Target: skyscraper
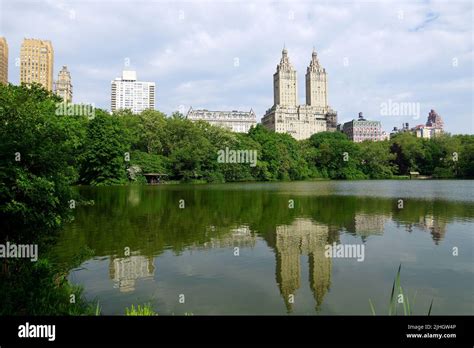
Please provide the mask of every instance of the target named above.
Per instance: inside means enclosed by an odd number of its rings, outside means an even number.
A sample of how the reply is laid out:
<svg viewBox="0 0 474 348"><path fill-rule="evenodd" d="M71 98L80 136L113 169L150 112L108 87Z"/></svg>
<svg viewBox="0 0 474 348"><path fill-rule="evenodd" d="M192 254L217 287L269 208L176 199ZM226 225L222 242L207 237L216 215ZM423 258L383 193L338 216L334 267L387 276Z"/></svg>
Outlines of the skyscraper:
<svg viewBox="0 0 474 348"><path fill-rule="evenodd" d="M282 57L279 65L277 65L277 70L273 76L274 82L274 97L275 105L279 105L289 107L296 107L298 102L297 91L297 75L296 71L293 67L289 60L288 53L287 49L285 47L282 52Z"/></svg>
<svg viewBox="0 0 474 348"><path fill-rule="evenodd" d="M117 78L111 82L111 111L113 112L122 109L129 109L134 113L139 113L147 109L151 109L154 110L155 106L155 82L147 82L137 81L137 76L135 71L123 71L121 78Z"/></svg>
<svg viewBox="0 0 474 348"><path fill-rule="evenodd" d="M21 47L20 58L20 82L29 84L34 83L38 83L51 92L53 88L53 78L54 56L53 48L51 42L46 40L28 39L24 39Z"/></svg>
<svg viewBox="0 0 474 348"><path fill-rule="evenodd" d="M312 53L312 58L310 64L307 68L306 79L306 104L318 108L322 113L328 109L327 90L327 77L326 70L322 68L317 57L317 54L314 50Z"/></svg>
<svg viewBox="0 0 474 348"><path fill-rule="evenodd" d="M313 51L311 60L306 72L306 105L298 105L297 80L297 73L289 61L288 52L285 47L282 52L282 57L273 78L274 84L274 104L266 113L262 119L262 124L269 130L280 133L288 133L298 140L307 139L313 134L324 131L332 131L336 130L337 122L337 113L328 106L327 87L327 75L325 69L321 67L315 51Z"/></svg>
<svg viewBox="0 0 474 348"><path fill-rule="evenodd" d="M58 75L58 79L55 83L55 92L58 96L62 97L63 101L66 102L71 103L72 101L72 96L73 92L72 89L72 85L70 73L67 68L67 66L63 66Z"/></svg>
<svg viewBox="0 0 474 348"><path fill-rule="evenodd" d="M8 82L8 45L6 40L4 37L0 37L0 83L7 84Z"/></svg>

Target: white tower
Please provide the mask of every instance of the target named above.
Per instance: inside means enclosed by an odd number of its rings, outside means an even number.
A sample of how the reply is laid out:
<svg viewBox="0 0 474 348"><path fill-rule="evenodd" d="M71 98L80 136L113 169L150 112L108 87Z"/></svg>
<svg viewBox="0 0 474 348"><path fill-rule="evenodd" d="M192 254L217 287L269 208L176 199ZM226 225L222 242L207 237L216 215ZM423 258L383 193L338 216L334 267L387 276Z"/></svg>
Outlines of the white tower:
<svg viewBox="0 0 474 348"><path fill-rule="evenodd" d="M295 107L297 104L297 77L296 70L294 70L289 60L288 55L286 48L284 48L282 52L282 57L279 65L277 65L277 70L274 75L274 105L277 105L289 107Z"/></svg>
<svg viewBox="0 0 474 348"><path fill-rule="evenodd" d="M317 57L317 53L313 50L312 54L312 58L310 64L307 69L306 78L306 104L310 106L314 106L320 108L322 112L326 112L328 108L327 91L327 74L324 68L322 68Z"/></svg>
<svg viewBox="0 0 474 348"><path fill-rule="evenodd" d="M54 85L55 93L62 98L64 102L70 103L72 102L73 92L73 88L71 80L70 72L68 71L67 66L63 66L59 73L58 74L58 78Z"/></svg>
<svg viewBox="0 0 474 348"><path fill-rule="evenodd" d="M155 83L151 82L137 81L137 75L135 71L122 71L122 78L117 78L111 82L111 111L113 112L119 110L130 109L132 113L137 114L147 109L155 110Z"/></svg>

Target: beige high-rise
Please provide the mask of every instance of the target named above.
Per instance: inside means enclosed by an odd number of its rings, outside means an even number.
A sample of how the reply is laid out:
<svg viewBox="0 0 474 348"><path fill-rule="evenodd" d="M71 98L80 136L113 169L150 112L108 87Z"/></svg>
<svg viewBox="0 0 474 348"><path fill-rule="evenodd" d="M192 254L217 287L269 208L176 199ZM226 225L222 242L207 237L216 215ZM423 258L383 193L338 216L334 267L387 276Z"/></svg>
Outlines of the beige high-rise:
<svg viewBox="0 0 474 348"><path fill-rule="evenodd" d="M306 72L306 104L299 105L298 101L297 84L297 74L289 60L288 52L285 47L282 52L282 57L273 77L274 85L274 105L268 110L262 119L262 124L269 130L280 133L288 133L298 140L308 139L312 134L324 131L335 131L337 123L337 113L328 106L327 85L327 74L324 68L320 64L316 52L313 51L311 60Z"/></svg>
<svg viewBox="0 0 474 348"><path fill-rule="evenodd" d="M317 53L313 50L312 54L312 58L310 64L307 68L306 79L306 103L307 105L316 107L322 113L327 112L328 108L327 91L327 77L326 70L322 68L317 57Z"/></svg>
<svg viewBox="0 0 474 348"><path fill-rule="evenodd" d="M275 105L279 105L287 107L296 107L298 103L297 90L297 73L290 62L288 56L288 52L285 47L282 52L282 57L279 65L277 65L277 70L274 75L274 97Z"/></svg>
<svg viewBox="0 0 474 348"><path fill-rule="evenodd" d="M35 83L39 83L48 90L52 92L53 86L54 51L51 42L47 40L29 39L24 39L21 47L20 58L20 83L24 83L28 84Z"/></svg>
<svg viewBox="0 0 474 348"><path fill-rule="evenodd" d="M70 73L67 68L67 66L63 66L58 75L58 79L55 83L55 93L62 98L64 102L68 102L68 103L72 102L72 96L73 94L71 78Z"/></svg>
<svg viewBox="0 0 474 348"><path fill-rule="evenodd" d="M8 45L6 40L4 37L0 37L0 83L7 84L8 82Z"/></svg>

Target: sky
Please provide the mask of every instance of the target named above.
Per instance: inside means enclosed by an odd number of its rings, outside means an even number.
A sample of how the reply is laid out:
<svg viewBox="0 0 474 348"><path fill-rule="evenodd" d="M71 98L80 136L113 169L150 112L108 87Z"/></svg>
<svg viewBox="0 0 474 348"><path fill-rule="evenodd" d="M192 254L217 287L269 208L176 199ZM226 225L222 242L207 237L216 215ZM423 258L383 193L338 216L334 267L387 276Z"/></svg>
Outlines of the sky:
<svg viewBox="0 0 474 348"><path fill-rule="evenodd" d="M273 104L273 75L280 60L283 46L287 48L290 60L298 74L298 97L301 104L305 104L305 74L314 47L321 63L328 73L328 100L331 107L338 112L338 122L342 123L357 117L361 111L368 120L381 120L383 129L389 131L407 121L411 126L425 123L430 109L436 110L445 121L445 130L454 134L474 134L473 97L473 25L474 19L473 4L471 0L437 1L255 1L171 1L91 0L69 1L0 0L0 36L6 37L9 47L9 80L16 85L19 81L19 52L23 38L34 38L52 41L54 52L54 79L63 65L67 65L72 77L74 103L92 103L99 107L110 110L110 82L125 70L136 70L139 80L156 82L156 109L169 114L176 110L186 113L190 107L212 110L254 110L258 121Z"/></svg>

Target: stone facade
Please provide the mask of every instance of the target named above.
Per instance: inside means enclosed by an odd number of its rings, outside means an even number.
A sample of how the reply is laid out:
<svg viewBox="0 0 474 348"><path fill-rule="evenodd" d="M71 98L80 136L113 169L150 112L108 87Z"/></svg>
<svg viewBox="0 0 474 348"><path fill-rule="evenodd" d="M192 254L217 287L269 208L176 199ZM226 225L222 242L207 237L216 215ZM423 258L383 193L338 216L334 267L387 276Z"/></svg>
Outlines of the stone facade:
<svg viewBox="0 0 474 348"><path fill-rule="evenodd" d="M205 109L195 110L191 107L186 116L186 118L192 121L198 121L200 120L205 121L213 125L222 127L238 133L247 133L251 127L256 125L256 116L252 108L249 112L239 111L210 111Z"/></svg>
<svg viewBox="0 0 474 348"><path fill-rule="evenodd" d="M55 93L62 98L64 102L71 103L72 101L73 92L72 88L71 77L69 72L67 68L67 66L63 66L58 75L58 79L55 84Z"/></svg>
<svg viewBox="0 0 474 348"><path fill-rule="evenodd" d="M6 40L4 37L0 37L0 83L5 84L9 83L8 82L8 45Z"/></svg>
<svg viewBox="0 0 474 348"><path fill-rule="evenodd" d="M441 117L435 110L431 109L429 114L428 117L426 124L427 127L431 127L437 129L443 129L444 125L444 123Z"/></svg>
<svg viewBox="0 0 474 348"><path fill-rule="evenodd" d="M27 84L36 83L40 84L49 91L53 91L53 77L54 57L54 53L52 45L50 41L46 40L28 39L24 39L21 47L20 56L20 83L25 83Z"/></svg>
<svg viewBox="0 0 474 348"><path fill-rule="evenodd" d="M410 128L409 123L404 123L401 128L395 127L390 135L392 136L398 133L410 132L420 138L429 139L443 134L444 130L444 122L439 114L435 110L431 109L428 115L428 118L426 124L421 124L414 127Z"/></svg>
<svg viewBox="0 0 474 348"><path fill-rule="evenodd" d="M313 51L311 60L306 73L306 105L298 105L297 80L297 73L290 62L287 50L283 49L280 64L277 65L276 71L273 77L274 85L274 104L271 108L267 110L265 115L262 119L262 124L269 130L280 133L288 133L298 140L307 139L313 134L324 131L335 131L337 126L337 113L328 106L327 85L327 74L324 68L321 67L316 52Z"/></svg>
<svg viewBox="0 0 474 348"><path fill-rule="evenodd" d="M444 132L443 127L444 127L444 123L441 117L435 110L431 109L426 123L425 125L418 125L411 130L418 137L428 139L438 136Z"/></svg>
<svg viewBox="0 0 474 348"><path fill-rule="evenodd" d="M386 136L382 130L381 123L380 121L372 121L366 120L363 116L361 111L359 114L359 118L348 122L344 123L342 130L347 136L351 140L355 142L360 142L368 140L371 141L379 141L384 140Z"/></svg>

